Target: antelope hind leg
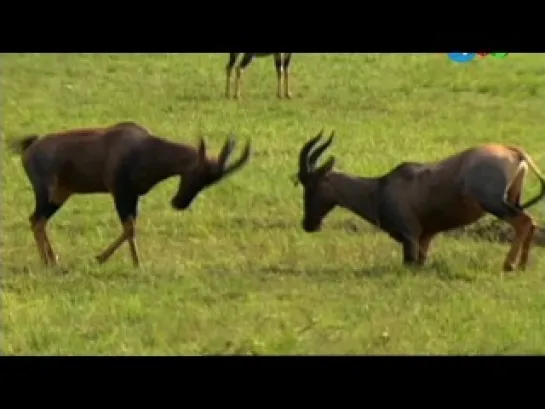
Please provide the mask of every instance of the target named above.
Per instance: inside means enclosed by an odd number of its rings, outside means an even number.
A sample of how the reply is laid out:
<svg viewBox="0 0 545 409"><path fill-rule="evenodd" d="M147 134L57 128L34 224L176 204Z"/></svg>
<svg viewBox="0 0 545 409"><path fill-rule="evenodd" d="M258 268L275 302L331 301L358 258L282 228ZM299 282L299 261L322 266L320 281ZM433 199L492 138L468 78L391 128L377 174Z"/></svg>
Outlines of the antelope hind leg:
<svg viewBox="0 0 545 409"><path fill-rule="evenodd" d="M292 98L292 95L290 89L289 82L290 84L289 77L289 70L286 68L284 71L284 92L285 98L290 99Z"/></svg>
<svg viewBox="0 0 545 409"><path fill-rule="evenodd" d="M39 254L43 264L47 267L50 263L46 248L46 244L44 238L44 233L45 221L39 221L31 224L31 229L32 229L37 248Z"/></svg>
<svg viewBox="0 0 545 409"><path fill-rule="evenodd" d="M249 65L252 61L254 57L251 53L244 53L244 54L240 63L236 69L235 81L235 85L234 98L239 100L240 96L240 89L243 75L244 71Z"/></svg>
<svg viewBox="0 0 545 409"><path fill-rule="evenodd" d="M44 227L43 236L43 238L45 246L45 250L50 263L52 265L56 266L58 263L58 257L55 253L50 242L46 231Z"/></svg>
<svg viewBox="0 0 545 409"><path fill-rule="evenodd" d="M537 225L533 218L527 214L523 213L528 217L530 221L530 225L527 233L525 238L523 239L522 244L519 262L518 266L519 270L525 270L527 266L531 245L536 231L537 229Z"/></svg>
<svg viewBox="0 0 545 409"><path fill-rule="evenodd" d="M138 267L140 264L139 257L139 253L135 238L136 234L135 223L134 219L130 218L124 225L124 230L128 236L127 238L132 259L134 267Z"/></svg>
<svg viewBox="0 0 545 409"><path fill-rule="evenodd" d="M229 56L229 60L226 66L226 77L225 92L225 96L228 100L229 99L231 95L231 80L232 72L238 56L238 53L230 53Z"/></svg>
<svg viewBox="0 0 545 409"><path fill-rule="evenodd" d="M515 231L515 236L512 241L512 243L504 262L504 271L509 272L514 270L514 267L521 252L524 243L531 234L532 226L532 220L528 215L523 212L514 217L506 219L507 222L512 225ZM528 252L526 252L525 260L521 259L521 263L526 264Z"/></svg>
<svg viewBox="0 0 545 409"><path fill-rule="evenodd" d="M515 229L515 236L512 241L511 246L507 254L503 264L503 270L506 272L513 271L521 249L523 239L526 237L529 226L529 219L521 209L516 205L505 201L505 184L504 176L493 173L483 173L488 179L488 184L484 187L470 186L472 195L477 199L482 209L498 218L507 222Z"/></svg>
<svg viewBox="0 0 545 409"><path fill-rule="evenodd" d="M292 56L292 53L288 53L284 55L283 67L284 79L284 94L285 98L290 99L291 99L292 96L290 88L290 74L289 76L290 69L290 64Z"/></svg>
<svg viewBox="0 0 545 409"><path fill-rule="evenodd" d="M38 251L43 264L47 266L56 266L58 259L52 248L51 244L48 238L46 230L47 219L41 219L36 222L32 216L31 218L31 228L33 232Z"/></svg>
<svg viewBox="0 0 545 409"><path fill-rule="evenodd" d="M282 97L282 86L283 64L282 57L281 53L275 53L274 56L274 60L277 79L277 98L281 99Z"/></svg>

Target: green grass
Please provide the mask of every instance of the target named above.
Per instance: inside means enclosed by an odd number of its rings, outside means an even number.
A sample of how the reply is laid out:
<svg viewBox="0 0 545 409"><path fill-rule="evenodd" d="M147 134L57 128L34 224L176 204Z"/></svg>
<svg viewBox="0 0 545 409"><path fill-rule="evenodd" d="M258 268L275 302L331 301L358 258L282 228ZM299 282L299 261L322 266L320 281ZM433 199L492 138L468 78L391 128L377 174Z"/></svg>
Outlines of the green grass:
<svg viewBox="0 0 545 409"><path fill-rule="evenodd" d="M442 235L433 243L428 265L417 273L402 268L399 245L344 210L335 210L326 220L322 232L310 236L301 230L302 190L291 183L301 144L322 129L339 135L330 151L337 156L337 169L363 175L379 175L404 160L421 161L438 159L474 144L493 141L520 144L545 168L545 55L510 55L501 61L490 58L463 65L450 62L445 55L294 55L292 72L293 101L277 101L273 58L259 59L246 71L242 101L226 101L223 96L225 55L3 55L2 59L3 127L2 166L2 338L4 354L137 355L207 354L492 354L545 353L544 248L534 247L528 271L505 276L500 270L508 245ZM5 148L11 137L110 123L131 119L170 139L191 142L206 134L210 150L217 152L228 133L234 130L240 141L252 138L255 154L246 169L199 196L190 212L174 212L169 202L179 183L175 178L162 183L143 198L138 234L143 267L133 270L126 245L104 266L96 265L93 258L121 232L111 198L105 194L72 198L49 224L49 234L64 270L42 269L27 219L33 208L33 195L18 158ZM539 222L545 223L545 203L531 209ZM530 177L526 195L536 194L538 187L535 177Z"/></svg>

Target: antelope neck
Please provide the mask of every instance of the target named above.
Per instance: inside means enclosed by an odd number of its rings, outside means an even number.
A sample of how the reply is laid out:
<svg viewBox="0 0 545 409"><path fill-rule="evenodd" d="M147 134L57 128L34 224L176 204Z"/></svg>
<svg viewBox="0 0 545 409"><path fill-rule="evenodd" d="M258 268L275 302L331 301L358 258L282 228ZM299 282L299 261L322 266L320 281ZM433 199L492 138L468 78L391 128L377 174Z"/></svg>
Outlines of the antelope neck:
<svg viewBox="0 0 545 409"><path fill-rule="evenodd" d="M338 173L332 173L329 178L330 185L337 195L338 200L337 204L342 207L358 215L372 224L380 227L379 207L380 189L381 186L379 178L374 178L356 177Z"/></svg>

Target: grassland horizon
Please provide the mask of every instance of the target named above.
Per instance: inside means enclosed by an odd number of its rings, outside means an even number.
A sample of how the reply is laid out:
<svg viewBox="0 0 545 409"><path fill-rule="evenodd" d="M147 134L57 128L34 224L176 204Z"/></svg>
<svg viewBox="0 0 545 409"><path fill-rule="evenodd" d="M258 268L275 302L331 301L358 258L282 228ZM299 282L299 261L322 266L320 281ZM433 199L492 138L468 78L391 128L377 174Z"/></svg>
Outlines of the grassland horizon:
<svg viewBox="0 0 545 409"><path fill-rule="evenodd" d="M515 144L527 150L541 169L545 169L545 54L510 54L504 59L488 58L460 65L439 54L294 54L291 67L293 100L277 100L273 58L257 59L245 73L240 101L224 99L226 54L6 54L2 56L3 121L2 158L2 311L3 353L9 355L193 355L222 354L545 354L545 297L542 293L545 247L533 246L528 271L505 274L500 270L509 245L476 239L467 234L441 235L433 243L427 265L417 270L402 267L400 246L384 234L341 208L331 212L320 233L308 234L301 229L302 191L291 179L297 168L297 155L302 144L321 130L338 135L329 152L337 157L336 169L362 176L380 176L402 161L434 161L478 143L493 142ZM169 206L178 184L176 177L163 182L141 199L137 235L143 267L134 270L125 244L106 265L98 265L93 258L121 232L112 200L109 195L74 195L50 221L47 232L60 258L61 269L42 268L28 223L35 199L18 157L8 147L15 138L73 128L107 125L132 120L169 139L193 144L204 135L210 152L218 152L227 135L234 132L241 148L251 138L254 152L249 164L237 174L200 194L189 211L176 212ZM545 201L528 210L543 228L545 224ZM530 175L523 197L534 196L539 188L536 178Z"/></svg>

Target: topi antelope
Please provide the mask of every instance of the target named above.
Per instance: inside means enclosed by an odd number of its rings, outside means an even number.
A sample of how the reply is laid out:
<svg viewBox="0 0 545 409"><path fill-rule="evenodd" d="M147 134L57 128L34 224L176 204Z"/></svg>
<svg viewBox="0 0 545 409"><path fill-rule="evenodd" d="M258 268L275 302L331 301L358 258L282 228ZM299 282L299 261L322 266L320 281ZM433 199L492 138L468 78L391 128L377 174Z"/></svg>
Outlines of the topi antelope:
<svg viewBox="0 0 545 409"><path fill-rule="evenodd" d="M205 142L201 138L197 149L189 145L172 142L150 134L148 130L132 122L122 122L109 127L71 130L42 137L30 136L17 141L14 146L22 155L22 163L35 193L35 210L29 219L41 259L45 265L57 265L57 259L46 233L46 223L73 194L110 193L113 197L116 210L123 227L123 232L112 244L96 257L99 263L105 263L124 242L128 241L134 266L139 266L139 257L135 239L135 223L139 198L148 192L162 180L177 175L181 177L178 191L170 202L173 208L179 210L187 209L200 192L243 166L250 157L250 143L248 142L240 158L229 165L225 164L235 146L232 138L226 141L217 159L207 157Z"/></svg>
<svg viewBox="0 0 545 409"><path fill-rule="evenodd" d="M242 53L243 55L242 59L236 68L235 77L235 85L234 98L237 99L240 97L240 85L243 72L250 64L255 57L261 57L274 55L275 64L277 76L277 97L282 99L282 91L284 91L284 96L289 99L291 95L289 84L289 69L292 53ZM241 53L229 53L229 60L226 67L226 87L225 94L226 98L230 98L231 94L231 74L236 62L237 58ZM282 76L284 81L282 90Z"/></svg>
<svg viewBox="0 0 545 409"><path fill-rule="evenodd" d="M322 136L322 132L305 144L300 151L298 181L304 186L304 216L301 227L307 232L319 232L323 218L336 206L346 208L382 230L402 245L404 265L421 265L425 262L431 240L438 233L473 223L488 213L508 222L514 229L515 236L504 262L504 271L513 271L520 252L518 267L522 269L526 268L531 243L536 227L535 220L524 210L545 197L545 179L526 152L518 148L499 144L491 144L470 148L440 161L429 163L404 162L380 177L357 177L332 170L336 159L330 157L322 166L316 167L317 158L333 143L333 133L325 143L312 150ZM521 194L529 166L541 181L541 190L539 194L524 204L520 204Z"/></svg>

